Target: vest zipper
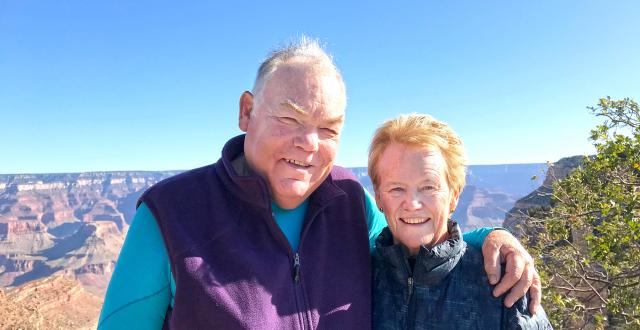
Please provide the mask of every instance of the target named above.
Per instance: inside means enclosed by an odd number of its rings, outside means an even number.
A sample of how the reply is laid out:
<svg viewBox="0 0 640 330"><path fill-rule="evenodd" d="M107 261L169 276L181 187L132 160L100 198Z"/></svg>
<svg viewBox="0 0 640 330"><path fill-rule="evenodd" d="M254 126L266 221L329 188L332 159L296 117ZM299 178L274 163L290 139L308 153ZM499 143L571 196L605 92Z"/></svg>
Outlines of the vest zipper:
<svg viewBox="0 0 640 330"><path fill-rule="evenodd" d="M409 276L407 280L408 295L406 303L407 307L407 315L405 320L406 324L405 325L407 329L411 329L415 327L415 314L416 312L415 299L413 295L414 287L414 280L412 276Z"/></svg>
<svg viewBox="0 0 640 330"><path fill-rule="evenodd" d="M408 293L406 301L407 306L408 305L411 299L413 292L413 287L414 283L413 281L413 277L409 276L407 280Z"/></svg>
<svg viewBox="0 0 640 330"><path fill-rule="evenodd" d="M300 260L299 253L296 251L293 256L294 257L293 264L293 272L294 288L296 296L295 298L299 307L304 305L304 308L299 308L299 312L301 315L303 329L313 329L314 327L312 323L311 318L307 311L308 309L308 305L305 292L301 282L300 273ZM311 215L309 223L303 223L303 226L298 247L299 252L304 244L306 235L312 223L326 206L326 205L317 210ZM330 200L325 202L328 206L328 202L336 198L335 196ZM305 215L304 221L306 221L307 215Z"/></svg>
<svg viewBox="0 0 640 330"><path fill-rule="evenodd" d="M294 255L293 274L294 281L296 284L299 283L300 279L300 267L299 254L296 252Z"/></svg>
<svg viewBox="0 0 640 330"><path fill-rule="evenodd" d="M313 327L310 320L308 314L307 316L306 300L304 296L304 292L301 281L300 274L300 257L298 252L295 252L293 258L293 278L296 304L297 304L302 323L302 329L312 329Z"/></svg>

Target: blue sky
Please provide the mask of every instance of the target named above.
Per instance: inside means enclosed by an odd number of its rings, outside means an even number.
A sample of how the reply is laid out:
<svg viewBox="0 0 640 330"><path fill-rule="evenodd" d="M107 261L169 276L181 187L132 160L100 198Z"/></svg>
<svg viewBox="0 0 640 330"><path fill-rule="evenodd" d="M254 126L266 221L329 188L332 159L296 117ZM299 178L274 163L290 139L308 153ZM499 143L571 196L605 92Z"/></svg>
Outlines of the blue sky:
<svg viewBox="0 0 640 330"><path fill-rule="evenodd" d="M167 2L155 1L0 1L0 173L72 172L102 170L144 170L189 169L217 161L224 141L237 134L238 98L244 90L251 89L257 67L270 50L301 34L319 38L332 53L346 80L348 97L347 119L336 163L346 166L365 166L370 135L382 121L402 113L423 112L450 123L464 139L472 165L555 161L561 157L594 152L587 139L589 130L599 121L585 108L603 96L640 98L640 1L540 1L525 3L517 1L322 1L297 1L216 3L212 1Z"/></svg>

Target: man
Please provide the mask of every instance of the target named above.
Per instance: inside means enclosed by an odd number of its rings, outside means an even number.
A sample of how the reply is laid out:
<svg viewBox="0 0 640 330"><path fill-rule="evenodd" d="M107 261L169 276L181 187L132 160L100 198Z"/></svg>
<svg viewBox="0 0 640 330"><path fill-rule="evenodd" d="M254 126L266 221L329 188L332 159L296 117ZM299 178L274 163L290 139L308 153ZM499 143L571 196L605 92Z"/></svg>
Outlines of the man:
<svg viewBox="0 0 640 330"><path fill-rule="evenodd" d="M215 164L183 173L155 185L142 196L111 281L100 318L99 329L109 329L123 327L157 329L161 327L184 329L211 328L257 328L274 329L329 328L363 329L371 326L370 246L385 224L383 214L376 209L374 200L348 171L333 165L345 117L346 97L345 86L338 70L316 42L303 38L300 43L276 52L261 65L252 93L244 92L240 99L239 128L247 134L230 139L223 149L221 159ZM499 253L508 260L507 274L495 290L495 294L502 294L517 282L504 304L511 304L526 292L534 276L531 259L514 238L502 231L493 231L484 244L487 271L494 284L500 276ZM485 235L481 229L465 237L471 243L480 246ZM536 277L532 291L533 299L539 301L539 282Z"/></svg>

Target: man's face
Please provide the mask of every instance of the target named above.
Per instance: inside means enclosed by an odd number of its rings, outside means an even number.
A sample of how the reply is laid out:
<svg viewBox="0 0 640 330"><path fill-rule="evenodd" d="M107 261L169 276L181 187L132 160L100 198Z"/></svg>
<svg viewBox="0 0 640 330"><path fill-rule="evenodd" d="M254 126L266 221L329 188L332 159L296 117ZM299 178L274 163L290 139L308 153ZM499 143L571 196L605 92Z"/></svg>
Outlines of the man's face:
<svg viewBox="0 0 640 330"><path fill-rule="evenodd" d="M447 183L445 172L446 162L438 148L434 147L411 147L397 143L393 143L386 147L378 161L378 173L380 181L376 189L376 199L378 204L383 210L389 227L394 237L394 241L407 247L412 255L417 254L421 245L430 247L443 241L448 237L447 224L450 213L457 203L458 194L451 191Z"/></svg>
<svg viewBox="0 0 640 330"><path fill-rule="evenodd" d="M344 119L345 102L343 85L339 82L334 72L293 59L282 65L267 77L258 95L252 96L249 92L242 95L240 102L240 128L246 132L244 151L249 166L267 181L273 199L282 208L295 208L307 198L322 182L330 172L335 158Z"/></svg>

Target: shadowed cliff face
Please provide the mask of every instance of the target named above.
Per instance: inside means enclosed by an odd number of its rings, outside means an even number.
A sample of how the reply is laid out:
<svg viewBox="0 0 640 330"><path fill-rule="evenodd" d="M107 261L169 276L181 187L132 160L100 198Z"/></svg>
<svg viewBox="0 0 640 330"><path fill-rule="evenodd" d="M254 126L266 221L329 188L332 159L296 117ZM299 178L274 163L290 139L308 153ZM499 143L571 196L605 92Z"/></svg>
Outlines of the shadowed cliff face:
<svg viewBox="0 0 640 330"><path fill-rule="evenodd" d="M504 220L503 227L507 229L517 237L524 235L524 231L521 227L528 217L529 213L537 209L550 207L551 203L551 195L553 183L557 181L565 178L574 170L579 167L584 156L573 156L560 159L549 167L542 185L516 202L514 207L509 210Z"/></svg>

